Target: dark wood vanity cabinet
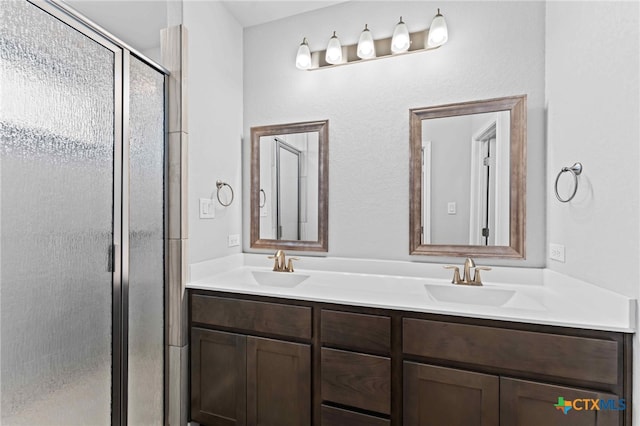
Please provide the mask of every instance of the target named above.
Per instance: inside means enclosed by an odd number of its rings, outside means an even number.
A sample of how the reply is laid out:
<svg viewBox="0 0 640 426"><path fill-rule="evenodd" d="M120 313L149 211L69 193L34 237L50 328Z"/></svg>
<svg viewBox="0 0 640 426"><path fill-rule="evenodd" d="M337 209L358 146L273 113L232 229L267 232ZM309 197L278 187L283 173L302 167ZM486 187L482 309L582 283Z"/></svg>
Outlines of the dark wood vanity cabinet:
<svg viewBox="0 0 640 426"><path fill-rule="evenodd" d="M311 309L287 305L197 295L193 295L191 301L191 410L191 419L203 425L216 426L236 426L253 425L276 426L297 426L311 424L311 344L286 340L310 339L311 333ZM253 335L267 333L279 336L275 338ZM200 324L217 329L202 328ZM194 326L194 318L198 321L198 326Z"/></svg>
<svg viewBox="0 0 640 426"><path fill-rule="evenodd" d="M515 323L264 297L190 290L191 384L191 420L203 425L330 426L411 426L436 425L459 426L533 426L546 425L616 426L631 425L632 334ZM565 414L557 409L558 398L578 404Z"/></svg>
<svg viewBox="0 0 640 426"><path fill-rule="evenodd" d="M389 425L391 412L391 383L392 379L391 354L391 320L389 316L376 315L321 309L320 320L320 339L322 347L320 351L321 393L323 408L321 415L323 426L339 426L352 424L375 425ZM337 405L343 408L339 412L329 404Z"/></svg>
<svg viewBox="0 0 640 426"><path fill-rule="evenodd" d="M499 380L497 376L405 361L403 367L404 401L403 408L404 414L403 425L408 426L431 425L466 426L497 426L499 418Z"/></svg>
<svg viewBox="0 0 640 426"><path fill-rule="evenodd" d="M501 424L519 426L547 425L552 426L613 426L622 424L623 418L620 411L614 410L592 410L593 400L618 401L618 397L612 394L564 386L560 386L508 378L501 378L500 389L500 418ZM581 400L579 405L580 411L573 409L568 411L566 415L554 410L546 409L551 405L557 405L559 396L572 401Z"/></svg>
<svg viewBox="0 0 640 426"><path fill-rule="evenodd" d="M432 363L465 366L459 369L412 362L404 362L404 426L443 424L454 426L479 426L498 425L521 426L555 425L613 426L623 424L623 417L619 409L619 400L624 394L624 382L630 387L630 377L623 378L623 362L631 353L624 354L625 343L618 333L596 333L589 336L574 336L552 333L410 318L403 318L403 352L405 356L422 358ZM566 414L556 409L560 397L567 401L579 401ZM597 400L607 401L607 409L602 409ZM491 374L477 373L478 369Z"/></svg>

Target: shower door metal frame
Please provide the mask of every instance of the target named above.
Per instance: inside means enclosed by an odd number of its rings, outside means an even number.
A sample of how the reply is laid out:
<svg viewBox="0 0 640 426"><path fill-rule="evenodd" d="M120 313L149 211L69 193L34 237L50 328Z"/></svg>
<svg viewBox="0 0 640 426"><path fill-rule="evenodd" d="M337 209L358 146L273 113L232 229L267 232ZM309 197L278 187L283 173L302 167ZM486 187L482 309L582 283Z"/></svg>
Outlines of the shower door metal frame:
<svg viewBox="0 0 640 426"><path fill-rule="evenodd" d="M135 57L164 75L165 82L164 87L165 93L164 100L165 124L167 115L167 77L170 73L167 69L147 58L94 22L88 19L68 6L55 0L25 0L114 53L114 148L113 171L113 239L111 252L112 278L112 363L111 426L127 425L128 383L127 379L128 341L129 250L129 158L130 136L129 121L130 57ZM163 173L165 177L164 200L164 235L167 235L166 179L168 163L167 152L167 134L165 128L163 145L165 150ZM163 349L164 368L163 405L166 414L166 384L168 371L166 349ZM163 326L166 335L166 317ZM162 295L166 305L166 294Z"/></svg>

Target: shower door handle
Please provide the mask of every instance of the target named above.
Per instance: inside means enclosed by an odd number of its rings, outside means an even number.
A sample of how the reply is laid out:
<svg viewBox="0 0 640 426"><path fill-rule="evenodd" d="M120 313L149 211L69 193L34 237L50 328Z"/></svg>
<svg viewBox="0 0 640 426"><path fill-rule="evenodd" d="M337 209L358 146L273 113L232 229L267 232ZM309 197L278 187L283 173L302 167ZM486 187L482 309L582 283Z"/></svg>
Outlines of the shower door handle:
<svg viewBox="0 0 640 426"><path fill-rule="evenodd" d="M115 255L117 251L118 245L112 244L110 244L108 249L107 258L107 272L115 272Z"/></svg>

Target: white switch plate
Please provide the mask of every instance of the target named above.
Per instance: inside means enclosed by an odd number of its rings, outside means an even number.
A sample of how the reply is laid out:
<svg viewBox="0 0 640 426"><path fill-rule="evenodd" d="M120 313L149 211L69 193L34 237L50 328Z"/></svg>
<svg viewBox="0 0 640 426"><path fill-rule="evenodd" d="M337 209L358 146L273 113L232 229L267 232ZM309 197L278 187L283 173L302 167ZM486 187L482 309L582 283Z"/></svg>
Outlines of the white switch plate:
<svg viewBox="0 0 640 426"><path fill-rule="evenodd" d="M240 238L239 234L232 234L228 235L228 247L240 246Z"/></svg>
<svg viewBox="0 0 640 426"><path fill-rule="evenodd" d="M455 215L456 213L456 202L448 202L447 209L447 213L451 215Z"/></svg>
<svg viewBox="0 0 640 426"><path fill-rule="evenodd" d="M212 199L204 198L199 198L199 219L211 219L215 218L215 204Z"/></svg>
<svg viewBox="0 0 640 426"><path fill-rule="evenodd" d="M550 244L549 248L550 258L550 259L558 261L564 263L565 261L565 247L564 245L556 244Z"/></svg>

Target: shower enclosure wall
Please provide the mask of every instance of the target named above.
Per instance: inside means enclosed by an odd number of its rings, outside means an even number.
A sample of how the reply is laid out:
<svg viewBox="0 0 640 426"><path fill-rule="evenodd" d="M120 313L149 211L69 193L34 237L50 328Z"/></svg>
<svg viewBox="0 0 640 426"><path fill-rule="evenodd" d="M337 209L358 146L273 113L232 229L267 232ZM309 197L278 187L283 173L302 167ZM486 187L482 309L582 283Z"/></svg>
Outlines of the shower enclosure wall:
<svg viewBox="0 0 640 426"><path fill-rule="evenodd" d="M5 0L0 7L0 425L154 425L164 423L164 332L165 136L165 71L60 4Z"/></svg>

